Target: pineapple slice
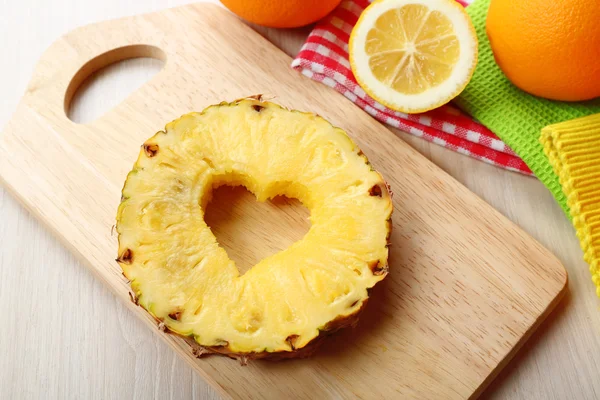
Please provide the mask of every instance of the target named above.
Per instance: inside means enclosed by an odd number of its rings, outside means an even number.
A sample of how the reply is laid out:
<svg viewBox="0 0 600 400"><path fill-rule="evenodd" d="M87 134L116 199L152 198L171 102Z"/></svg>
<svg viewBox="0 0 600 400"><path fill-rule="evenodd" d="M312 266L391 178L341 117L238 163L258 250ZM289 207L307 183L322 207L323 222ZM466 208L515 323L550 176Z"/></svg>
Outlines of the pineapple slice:
<svg viewBox="0 0 600 400"><path fill-rule="evenodd" d="M392 207L391 195L381 175L372 168L363 154L343 130L336 128L317 115L289 110L256 97L212 106L199 113L190 113L171 123L143 144L138 158L123 187L116 228L119 235L118 261L136 296L136 302L154 316L168 331L193 339L200 353L214 352L242 358L307 355L315 349L320 335L355 323L369 296L368 290L386 276ZM304 238L282 251L264 259L242 276L217 241L203 217L212 189L221 185L243 185L261 201L280 195L297 198L309 209L312 226Z"/></svg>

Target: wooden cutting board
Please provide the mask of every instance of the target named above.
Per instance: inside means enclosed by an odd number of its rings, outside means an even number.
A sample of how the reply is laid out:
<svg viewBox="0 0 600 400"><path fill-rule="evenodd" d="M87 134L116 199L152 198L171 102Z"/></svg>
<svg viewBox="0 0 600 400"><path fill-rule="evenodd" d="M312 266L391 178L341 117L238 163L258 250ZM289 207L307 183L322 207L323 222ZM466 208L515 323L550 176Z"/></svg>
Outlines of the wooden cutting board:
<svg viewBox="0 0 600 400"><path fill-rule="evenodd" d="M557 303L565 287L568 275L558 260L541 245L337 92L301 76L290 68L291 59L224 9L204 3L79 28L56 41L42 56L24 96L0 140L0 175L5 185L76 254L139 316L224 395L236 398L394 398L445 399L477 397ZM140 144L170 121L189 111L198 111L211 104L259 93L275 94L275 101L291 108L315 112L348 131L376 167L385 176L395 193L390 275L376 290L357 328L347 330L331 338L318 354L309 359L280 362L257 361L245 366L227 358L215 357L195 359L185 341L159 331L153 318L129 301L128 284L114 260L117 248L116 237L111 232L123 182L138 153ZM242 190L219 191L220 201L211 204L215 232L234 259L254 261L283 248L307 230L306 216L295 202L260 204ZM65 112L76 89L89 74L120 59L149 55L167 60L162 71L118 106L91 124L77 124L69 120Z"/></svg>

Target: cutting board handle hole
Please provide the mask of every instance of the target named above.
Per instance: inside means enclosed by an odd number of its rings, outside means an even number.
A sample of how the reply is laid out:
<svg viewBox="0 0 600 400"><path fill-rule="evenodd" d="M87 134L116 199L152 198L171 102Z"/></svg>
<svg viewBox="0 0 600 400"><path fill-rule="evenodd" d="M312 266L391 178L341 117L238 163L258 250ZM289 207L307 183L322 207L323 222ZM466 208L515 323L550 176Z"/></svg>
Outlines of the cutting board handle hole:
<svg viewBox="0 0 600 400"><path fill-rule="evenodd" d="M90 123L103 115L124 100L132 93L148 81L164 67L166 56L162 50L156 47L147 45L133 45L119 48L106 52L85 63L74 76L69 85L65 95L64 106L66 114L71 121L78 123Z"/></svg>

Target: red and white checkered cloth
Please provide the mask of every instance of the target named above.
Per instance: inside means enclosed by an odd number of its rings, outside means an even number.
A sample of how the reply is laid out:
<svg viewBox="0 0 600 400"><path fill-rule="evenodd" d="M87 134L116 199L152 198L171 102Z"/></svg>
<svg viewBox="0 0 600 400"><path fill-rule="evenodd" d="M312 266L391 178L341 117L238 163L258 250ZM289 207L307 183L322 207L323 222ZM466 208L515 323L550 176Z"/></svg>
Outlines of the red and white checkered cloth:
<svg viewBox="0 0 600 400"><path fill-rule="evenodd" d="M488 129L449 104L422 114L406 114L391 110L376 101L365 93L355 80L348 59L348 43L350 34L362 11L370 4L370 0L343 0L335 10L316 25L292 63L292 67L308 77L333 88L345 96L378 120L429 141L499 167L529 175L534 175L525 163L502 141ZM466 7L470 0L456 0Z"/></svg>

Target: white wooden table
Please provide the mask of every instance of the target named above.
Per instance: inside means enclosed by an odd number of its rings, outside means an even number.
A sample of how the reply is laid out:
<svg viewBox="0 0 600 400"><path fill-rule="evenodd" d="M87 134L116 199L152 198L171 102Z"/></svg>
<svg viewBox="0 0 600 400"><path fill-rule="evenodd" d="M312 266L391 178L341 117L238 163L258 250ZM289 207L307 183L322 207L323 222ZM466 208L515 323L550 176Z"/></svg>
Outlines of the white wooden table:
<svg viewBox="0 0 600 400"><path fill-rule="evenodd" d="M218 395L162 342L139 321L0 186L0 313L4 321L0 330L0 397L8 399L118 399L135 398L218 399ZM524 229L557 255L569 271L569 292L563 302L486 392L485 398L532 399L599 399L600 393L600 301L596 296L573 229L547 190L536 179L505 171L399 132L401 137ZM3 57L0 63L0 128L7 122L25 88L36 61L46 47L60 35L82 24L189 3L185 0L148 0L132 2L105 0L99 2L67 0L0 0L0 47ZM92 120L117 103L160 68L160 62L144 60L130 60L99 73L75 103L71 116L77 120ZM295 55L309 30L259 30L290 55Z"/></svg>

